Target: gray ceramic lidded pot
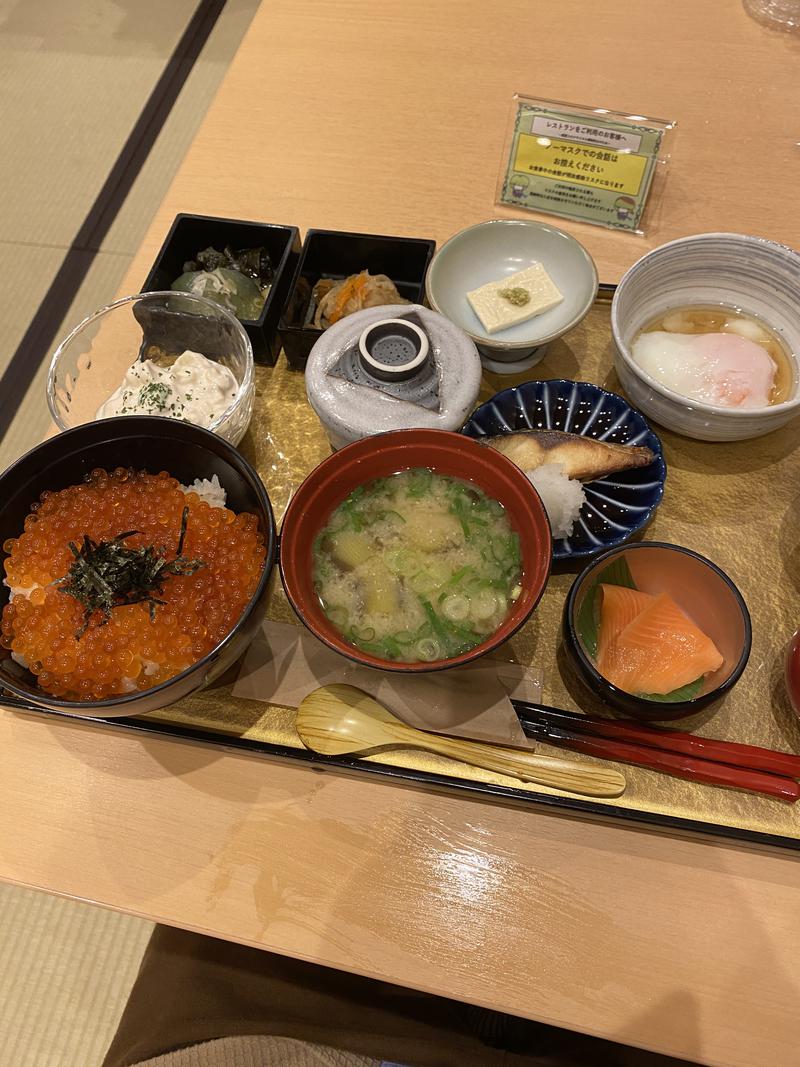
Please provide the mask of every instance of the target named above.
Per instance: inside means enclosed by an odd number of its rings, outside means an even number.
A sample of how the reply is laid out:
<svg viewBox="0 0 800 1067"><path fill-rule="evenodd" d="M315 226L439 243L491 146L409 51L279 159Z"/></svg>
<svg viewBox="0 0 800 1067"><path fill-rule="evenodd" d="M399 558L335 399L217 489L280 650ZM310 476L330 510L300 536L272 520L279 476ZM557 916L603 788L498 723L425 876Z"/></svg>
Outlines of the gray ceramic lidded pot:
<svg viewBox="0 0 800 1067"><path fill-rule="evenodd" d="M441 315L419 305L392 305L370 308L342 319L324 332L311 351L305 371L308 400L323 424L334 450L369 435L394 430L419 427L458 431L477 402L483 368L475 344L463 331Z"/></svg>

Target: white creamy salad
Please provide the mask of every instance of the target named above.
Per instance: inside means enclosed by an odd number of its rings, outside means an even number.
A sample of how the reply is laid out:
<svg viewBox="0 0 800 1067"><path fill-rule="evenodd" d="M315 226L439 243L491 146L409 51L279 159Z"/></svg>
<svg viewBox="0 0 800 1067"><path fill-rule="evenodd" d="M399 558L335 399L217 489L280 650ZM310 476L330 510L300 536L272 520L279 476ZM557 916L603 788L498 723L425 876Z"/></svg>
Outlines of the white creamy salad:
<svg viewBox="0 0 800 1067"><path fill-rule="evenodd" d="M100 419L124 415L157 415L177 418L207 428L223 413L234 399L239 387L236 378L228 368L194 351L185 351L169 367L163 367L150 360L137 361L130 367L118 389L98 408L96 417Z"/></svg>

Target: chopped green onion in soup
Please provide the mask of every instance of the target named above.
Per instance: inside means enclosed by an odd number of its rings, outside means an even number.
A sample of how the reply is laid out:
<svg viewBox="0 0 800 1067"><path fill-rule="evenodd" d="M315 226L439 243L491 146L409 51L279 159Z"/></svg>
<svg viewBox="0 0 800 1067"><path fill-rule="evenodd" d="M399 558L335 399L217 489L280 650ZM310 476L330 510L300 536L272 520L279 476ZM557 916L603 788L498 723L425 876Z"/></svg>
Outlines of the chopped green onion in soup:
<svg viewBox="0 0 800 1067"><path fill-rule="evenodd" d="M404 662L433 661L455 657L477 646L499 628L521 591L521 562L519 538L501 504L470 483L418 467L356 488L334 511L313 544L314 584L325 614L351 644L381 658Z"/></svg>

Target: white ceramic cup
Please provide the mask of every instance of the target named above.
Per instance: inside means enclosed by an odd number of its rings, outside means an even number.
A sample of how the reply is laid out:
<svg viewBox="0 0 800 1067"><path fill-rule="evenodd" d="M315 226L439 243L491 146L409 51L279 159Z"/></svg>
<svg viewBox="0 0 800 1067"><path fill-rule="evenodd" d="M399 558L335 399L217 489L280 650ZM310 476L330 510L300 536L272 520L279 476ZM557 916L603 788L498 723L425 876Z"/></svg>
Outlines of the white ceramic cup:
<svg viewBox="0 0 800 1067"><path fill-rule="evenodd" d="M760 237L720 233L709 233L678 239L653 250L634 264L621 279L612 302L611 319L615 348L615 366L623 388L635 406L654 421L682 435L705 441L735 441L765 435L790 421L800 408L800 254L787 247ZM763 407L737 409L692 401L655 380L634 362L631 352L632 341L644 326L667 311L685 305L725 305L756 316L774 330L783 341L792 364L793 381L788 401Z"/></svg>

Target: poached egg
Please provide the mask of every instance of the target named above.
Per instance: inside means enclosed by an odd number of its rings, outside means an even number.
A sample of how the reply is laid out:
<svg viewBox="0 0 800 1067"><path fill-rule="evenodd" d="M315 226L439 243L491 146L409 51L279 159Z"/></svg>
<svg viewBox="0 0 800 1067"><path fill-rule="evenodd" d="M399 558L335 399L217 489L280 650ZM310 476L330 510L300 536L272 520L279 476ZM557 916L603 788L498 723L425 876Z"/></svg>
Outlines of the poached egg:
<svg viewBox="0 0 800 1067"><path fill-rule="evenodd" d="M653 330L639 335L632 345L632 359L648 374L669 389L690 399L718 406L737 408L755 408L769 405L777 369L776 364L763 346L737 333L720 332L697 334L681 334Z"/></svg>

